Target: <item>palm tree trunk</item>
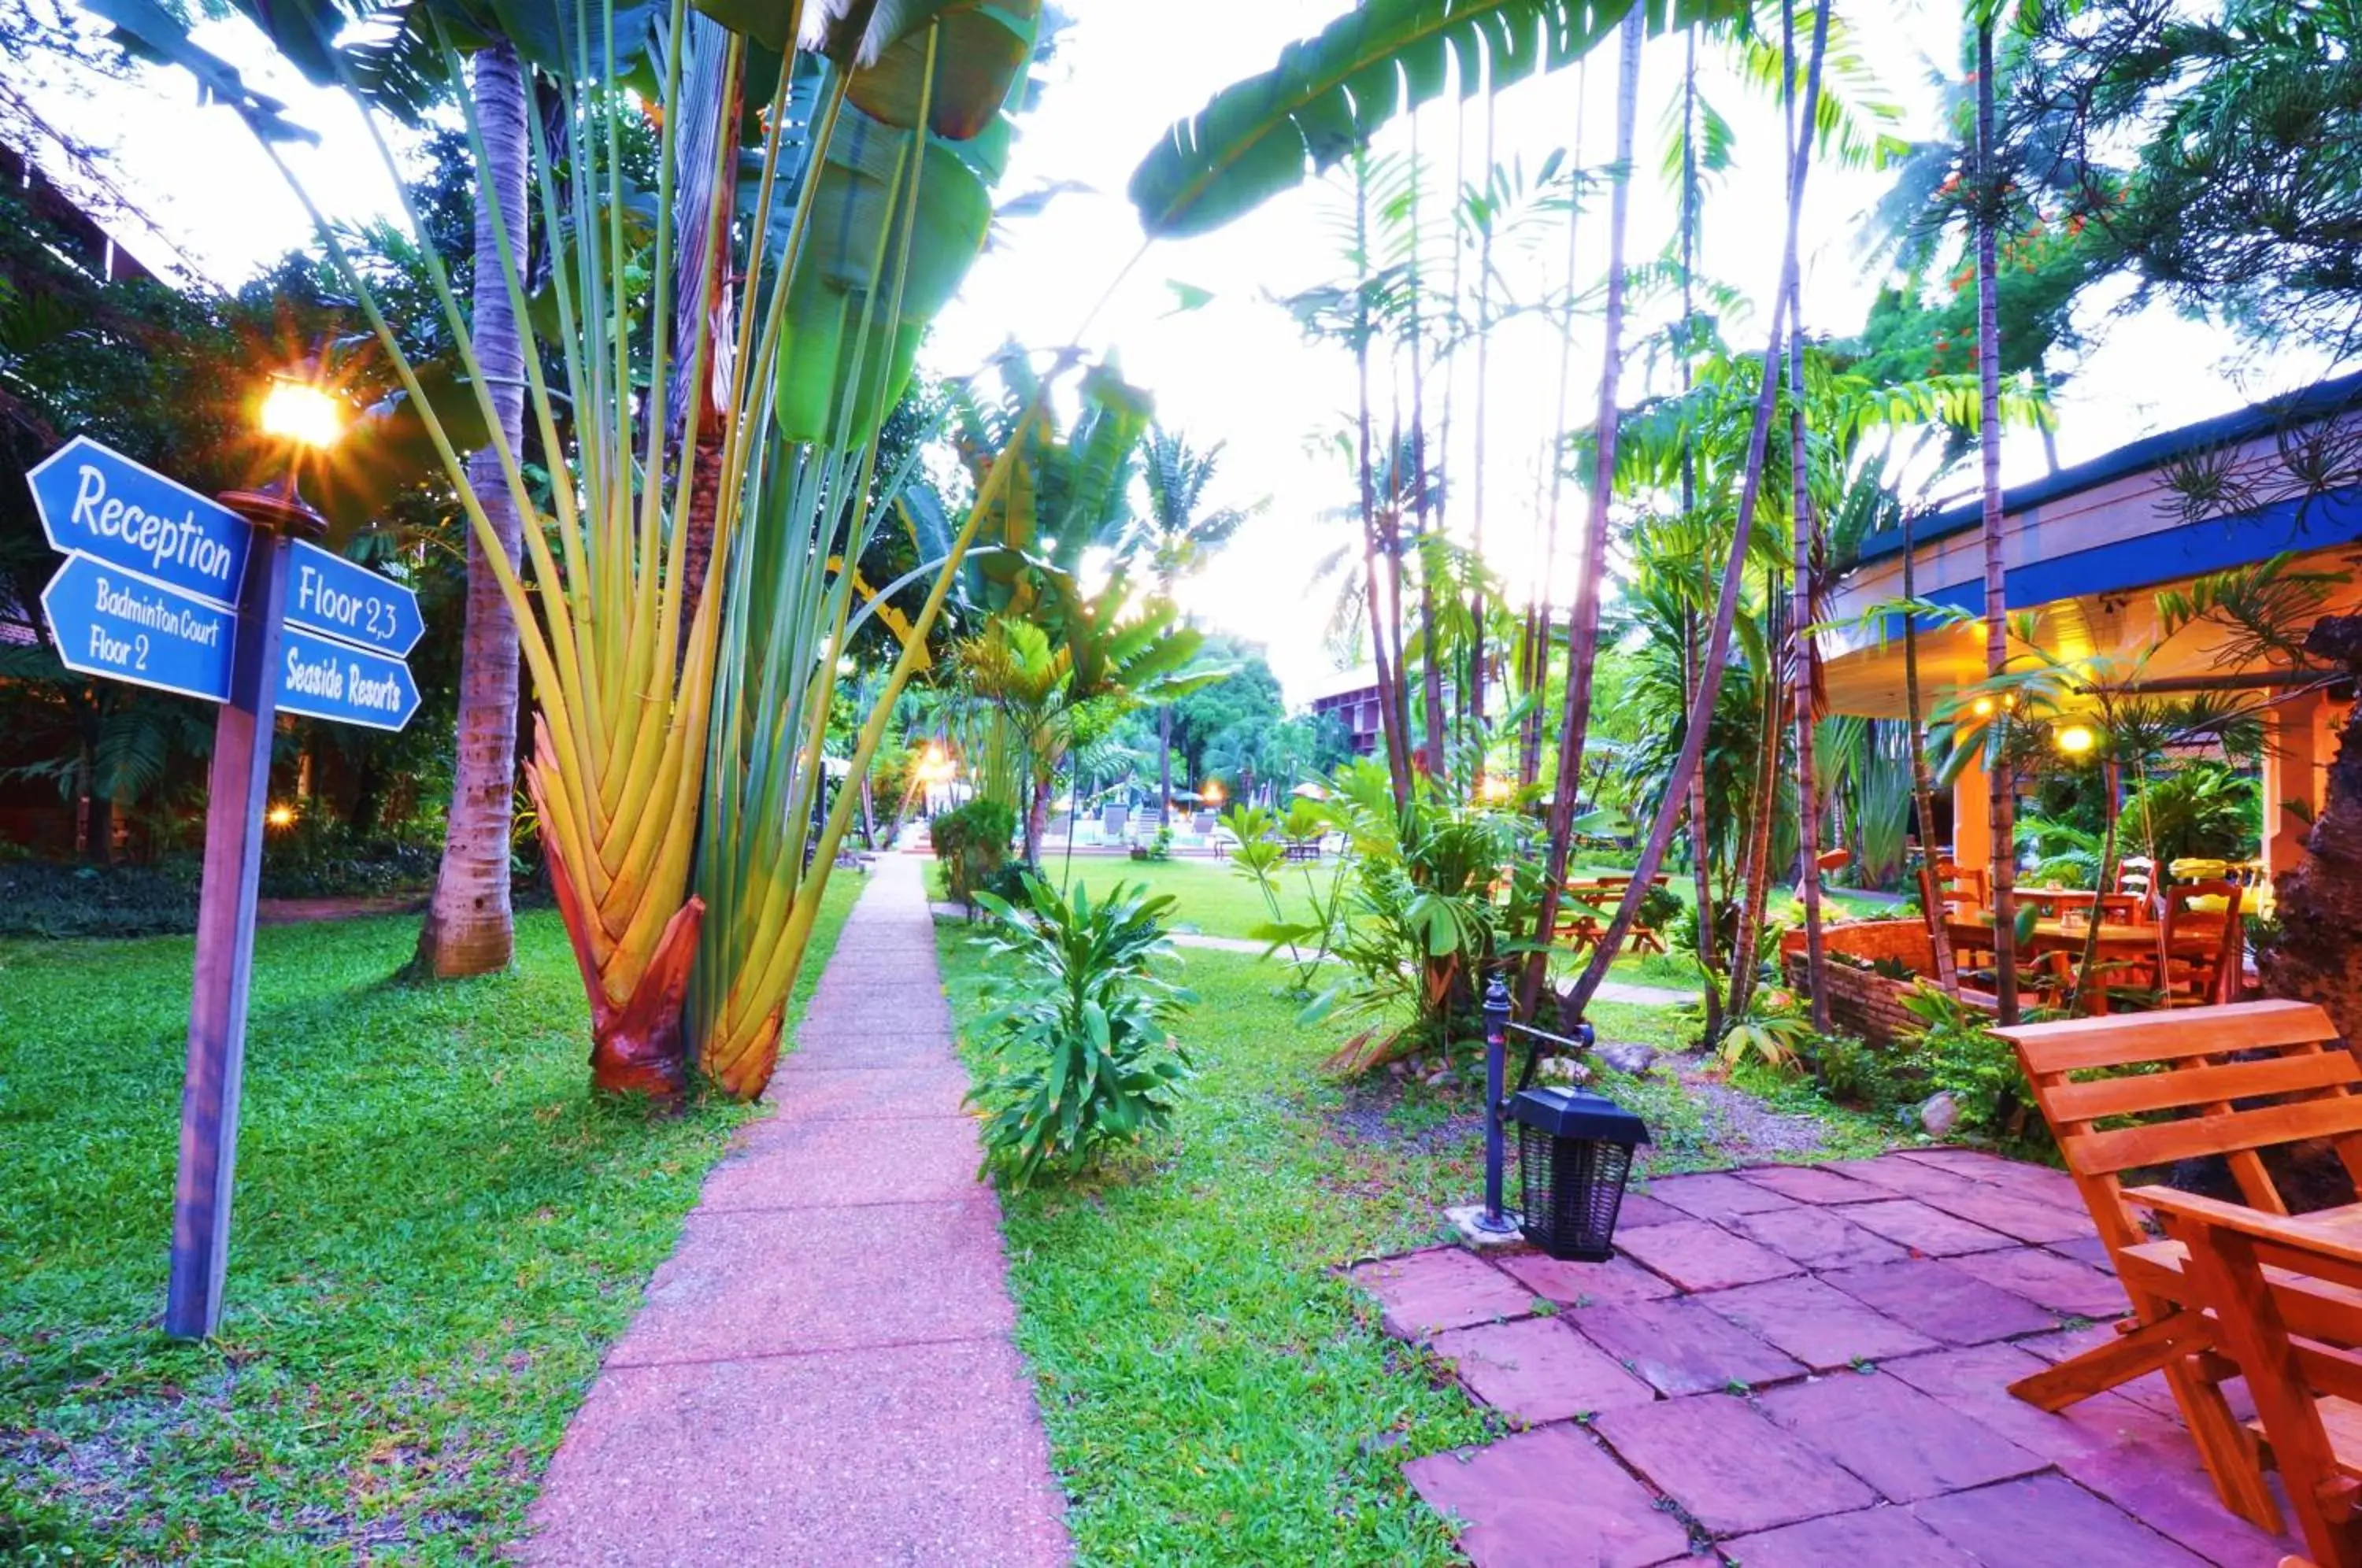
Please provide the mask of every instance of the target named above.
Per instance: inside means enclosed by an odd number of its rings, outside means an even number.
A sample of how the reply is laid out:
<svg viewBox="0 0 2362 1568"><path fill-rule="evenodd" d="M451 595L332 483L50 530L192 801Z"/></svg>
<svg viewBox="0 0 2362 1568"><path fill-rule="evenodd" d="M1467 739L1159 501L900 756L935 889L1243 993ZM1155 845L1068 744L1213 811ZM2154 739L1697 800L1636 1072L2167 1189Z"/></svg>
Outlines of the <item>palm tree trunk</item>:
<svg viewBox="0 0 2362 1568"><path fill-rule="evenodd" d="M1425 357L1423 334L1420 204L1423 173L1418 161L1418 115L1411 116L1412 164L1410 208L1410 261L1407 280L1411 406L1410 444L1411 450L1413 536L1422 546L1418 565L1423 728L1422 767L1432 780L1442 773L1444 723L1441 667L1436 633L1434 592L1429 561L1423 547L1430 533L1429 467L1424 411ZM1448 461L1451 382L1447 370L1441 447ZM1457 249L1454 246L1453 300L1457 302Z"/></svg>
<svg viewBox="0 0 2362 1568"><path fill-rule="evenodd" d="M1916 614L1906 612L1904 622L1905 690L1915 811L1918 822L1921 857L1931 875L1936 863L1932 779L1928 766L1919 674ZM1957 999L1959 988L1956 957L1940 909L1928 912L1934 959L1940 987ZM1907 602L1915 599L1914 513L1906 507L1903 515L1903 596Z"/></svg>
<svg viewBox="0 0 2362 1568"><path fill-rule="evenodd" d="M1172 805L1171 758L1172 711L1168 702L1160 704L1158 711L1159 745L1159 800L1161 812L1169 818Z"/></svg>
<svg viewBox="0 0 2362 1568"><path fill-rule="evenodd" d="M1407 803L1410 792L1407 740L1402 724L1396 688L1399 662L1391 670L1385 623L1394 616L1380 591L1379 569L1380 539L1373 466L1370 370L1371 321L1369 309L1367 182L1366 155L1358 151L1354 157L1355 199L1355 248L1357 269L1355 351L1358 395L1357 421L1359 484L1367 613L1390 780L1397 808ZM1164 810L1170 811L1169 777L1164 790Z"/></svg>
<svg viewBox="0 0 2362 1568"><path fill-rule="evenodd" d="M1781 790L1785 734L1779 717L1784 685L1776 668L1763 673L1756 731L1758 741L1754 782L1749 801L1749 824L1742 867L1740 902L1732 954L1728 1011L1733 1018L1746 1015L1759 977L1757 957L1767 907L1772 869L1772 838ZM1780 612L1776 604L1767 605L1767 617L1776 624ZM1764 646L1774 648L1783 646L1780 637L1766 636Z"/></svg>
<svg viewBox="0 0 2362 1568"><path fill-rule="evenodd" d="M1464 695L1471 735L1483 734L1486 687L1485 598L1481 568L1485 537L1486 431L1490 337L1490 288L1496 224L1489 210L1480 245L1477 314L1478 325L1472 487L1472 554L1479 568L1470 591L1471 647ZM1492 193L1496 150L1496 98L1489 92L1485 99L1485 161L1488 203ZM1480 747L1473 772L1480 789L1484 779L1484 757Z"/></svg>
<svg viewBox="0 0 2362 1568"><path fill-rule="evenodd" d="M513 956L511 842L516 779L519 638L497 577L473 529L467 542L467 589L456 734L453 791L435 891L420 932L412 970L421 976L448 979L506 968ZM476 204L471 335L511 450L522 447L523 348L493 227L493 203L512 239L518 265L525 266L527 143L525 81L513 44L497 40L475 54L472 83L487 163L484 200ZM513 572L522 553L522 525L494 448L469 457L469 480Z"/></svg>
<svg viewBox="0 0 2362 1568"><path fill-rule="evenodd" d="M1979 26L1977 128L1979 204L1976 236L1979 290L1979 359L1981 402L1980 437L1981 466L1987 674L1999 677L2008 663L1999 410L1999 348L1996 249L2001 193L1997 162L1992 22L1988 18ZM1992 851L1997 1012L2003 1024L2016 1022L2018 1011L2014 919L2014 781L2005 745L2011 718L2005 707L1994 718L2004 744L1991 748L1989 809Z"/></svg>
<svg viewBox="0 0 2362 1568"><path fill-rule="evenodd" d="M1762 362L1762 379L1748 448L1736 527L1682 746L1630 884L1569 999L1579 1017L1607 972L1665 856L1683 811L1689 783L1701 763L1708 725L1721 688L1746 574L1748 549L1760 497L1763 465L1777 394L1788 296L1798 267L1801 209L1810 162L1810 138L1801 140L1792 171L1781 275L1776 291L1771 337ZM1810 126L1816 116L1831 0L1818 0L1800 123ZM1749 963L1749 955L1737 955L1734 967Z"/></svg>
<svg viewBox="0 0 2362 1568"><path fill-rule="evenodd" d="M1816 712L1816 652L1814 634L1814 526L1810 500L1800 280L1792 274L1790 301L1791 332L1788 363L1794 556L1791 635L1802 896L1806 940L1808 1006L1816 1030L1828 1032L1827 981L1819 867L1820 820L1815 734ZM1793 109L1794 64L1793 3L1783 3L1783 101ZM1793 157L1813 127L1793 125L1789 133Z"/></svg>
<svg viewBox="0 0 2362 1568"><path fill-rule="evenodd" d="M1578 575L1568 621L1568 668L1554 785L1547 822L1545 876L1535 933L1537 951L1528 959L1520 986L1520 1011L1534 1018L1547 973L1550 937L1554 929L1570 859L1573 831L1587 734L1600 618L1600 579L1606 569L1619 419L1618 392L1627 289L1625 257L1628 223L1630 171L1637 117L1644 17L1636 6L1622 26L1618 77L1616 181L1611 199L1607 287L1603 317L1602 374L1595 414L1595 460L1585 527L1579 547Z"/></svg>

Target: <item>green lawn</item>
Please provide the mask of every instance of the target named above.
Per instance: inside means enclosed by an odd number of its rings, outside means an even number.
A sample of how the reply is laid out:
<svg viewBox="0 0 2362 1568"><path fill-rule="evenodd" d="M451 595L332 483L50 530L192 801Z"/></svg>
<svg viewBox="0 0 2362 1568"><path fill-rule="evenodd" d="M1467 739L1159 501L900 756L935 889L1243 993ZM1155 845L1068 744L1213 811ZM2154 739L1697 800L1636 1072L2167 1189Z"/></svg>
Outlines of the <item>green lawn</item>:
<svg viewBox="0 0 2362 1568"><path fill-rule="evenodd" d="M1032 1367L1083 1562L1197 1562L1422 1563L1456 1562L1441 1522L1408 1494L1398 1474L1405 1460L1483 1438L1486 1419L1414 1352L1382 1336L1368 1302L1339 1277L1341 1265L1436 1241L1442 1210L1482 1191L1480 1097L1386 1077L1343 1084L1320 1070L1341 1031L1297 1024L1298 1003L1274 995L1282 969L1242 955L1187 950L1186 979L1200 999L1178 1032L1198 1072L1170 1133L1079 1184L1004 1195L1004 1222L1020 1314L1019 1341ZM1649 1168L1660 1172L1731 1163L1716 1143L1716 1114L1676 1080L1613 1077L1602 1087L1642 1113L1655 1135ZM1821 1105L1805 1088L1777 1096L1826 1132L1817 1157L1866 1154L1882 1143L1875 1124ZM944 966L957 1019L974 1018L980 961L961 927L941 927ZM1605 1037L1678 1044L1667 1010L1601 1005L1593 1011Z"/></svg>
<svg viewBox="0 0 2362 1568"><path fill-rule="evenodd" d="M188 939L0 944L0 1561L485 1562L519 1533L524 1509L604 1349L625 1324L745 1109L713 1102L670 1120L589 1099L584 1000L561 926L546 913L522 918L513 973L432 988L392 981L415 942L414 917L272 929L259 933L226 1318L220 1342L188 1347L160 1335L193 945ZM814 980L861 878L833 878L805 987Z"/></svg>
<svg viewBox="0 0 2362 1568"><path fill-rule="evenodd" d="M1043 855L1043 868L1065 888L1077 883L1090 891L1095 900L1119 881L1135 885L1145 883L1153 893L1173 895L1177 902L1169 921L1174 930L1242 939L1272 918L1256 885L1229 862L1200 856L1161 862L1135 862L1120 856L1076 855L1070 863L1053 847ZM1287 867L1287 897L1282 907L1289 919L1298 919L1305 905L1303 871L1312 869L1324 894L1336 866L1333 860L1319 867Z"/></svg>

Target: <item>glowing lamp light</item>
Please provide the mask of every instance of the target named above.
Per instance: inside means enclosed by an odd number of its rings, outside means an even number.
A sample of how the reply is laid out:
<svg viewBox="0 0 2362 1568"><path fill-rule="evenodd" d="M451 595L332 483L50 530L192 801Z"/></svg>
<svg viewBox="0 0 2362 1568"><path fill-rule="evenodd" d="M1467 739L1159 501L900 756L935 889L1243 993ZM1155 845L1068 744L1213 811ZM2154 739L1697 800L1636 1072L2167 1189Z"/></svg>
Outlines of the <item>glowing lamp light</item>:
<svg viewBox="0 0 2362 1568"><path fill-rule="evenodd" d="M1992 700L1988 697L1979 697L1972 702L1971 712L1978 717L1989 717L1995 708Z"/></svg>
<svg viewBox="0 0 2362 1568"><path fill-rule="evenodd" d="M277 376L263 401L259 416L264 434L297 446L321 449L336 445L344 428L343 410L336 398L309 382Z"/></svg>
<svg viewBox="0 0 2362 1568"><path fill-rule="evenodd" d="M1507 801L1513 793L1513 786L1507 778L1496 776L1487 778L1484 780L1480 792L1481 798L1486 801L1497 803Z"/></svg>
<svg viewBox="0 0 2362 1568"><path fill-rule="evenodd" d="M2092 728L2084 724L2077 723L2062 727L2054 732L2053 744L2060 753L2071 756L2080 756L2090 754L2097 745L2099 737Z"/></svg>
<svg viewBox="0 0 2362 1568"><path fill-rule="evenodd" d="M297 812L292 805L279 802L269 807L264 817L270 828L282 830L292 826L297 819Z"/></svg>
<svg viewBox="0 0 2362 1568"><path fill-rule="evenodd" d="M1224 798L1224 792L1218 780L1208 780L1201 792L1204 799L1212 804L1219 805Z"/></svg>

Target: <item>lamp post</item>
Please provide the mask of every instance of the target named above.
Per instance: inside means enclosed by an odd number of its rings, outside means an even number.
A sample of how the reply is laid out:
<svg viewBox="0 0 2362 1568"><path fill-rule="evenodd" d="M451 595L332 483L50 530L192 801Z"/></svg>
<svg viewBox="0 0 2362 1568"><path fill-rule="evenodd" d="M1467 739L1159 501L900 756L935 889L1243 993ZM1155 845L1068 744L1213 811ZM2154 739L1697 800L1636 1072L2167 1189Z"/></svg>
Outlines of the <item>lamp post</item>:
<svg viewBox="0 0 2362 1568"><path fill-rule="evenodd" d="M260 854L265 829L282 629L293 540L326 534L326 523L299 495L298 469L304 454L331 446L342 429L335 401L308 376L277 377L261 407L261 433L283 447L287 464L282 477L259 490L225 491L218 500L253 526L257 536L240 588L229 697L220 712L212 759L164 1329L176 1338L208 1338L218 1330L226 1268Z"/></svg>

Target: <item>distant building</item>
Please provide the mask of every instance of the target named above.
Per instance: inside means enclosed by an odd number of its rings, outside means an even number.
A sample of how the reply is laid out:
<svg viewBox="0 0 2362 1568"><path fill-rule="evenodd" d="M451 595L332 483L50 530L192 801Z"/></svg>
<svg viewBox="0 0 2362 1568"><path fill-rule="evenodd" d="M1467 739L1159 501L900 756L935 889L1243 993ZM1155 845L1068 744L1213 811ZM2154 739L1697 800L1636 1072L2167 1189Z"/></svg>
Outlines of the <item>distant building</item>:
<svg viewBox="0 0 2362 1568"><path fill-rule="evenodd" d="M1375 755L1384 745L1379 690L1374 666L1363 665L1332 675L1313 695L1309 707L1317 719L1333 716L1341 723L1355 756Z"/></svg>
<svg viewBox="0 0 2362 1568"><path fill-rule="evenodd" d="M2330 614L2362 610L2362 483L2355 482L2355 453L2362 448L2362 373L2323 382L2289 398L2164 432L2005 492L2003 549L2007 611L2039 611L2035 631L2041 651L2064 659L2147 657L2140 680L2154 691L2187 690L2241 673L2225 667L2225 635L2210 628L2189 629L2150 657L2163 629L2157 604L2159 590L2186 587L2198 577L2292 552L2301 569L2351 574L2322 608ZM1860 623L1864 613L1901 597L1904 541L1899 528L1866 538L1860 563L1838 583L1820 643L1834 712L1895 720L1906 713L1903 640ZM2265 857L2274 872L2297 864L2312 816L2322 806L2341 703L2325 691L2303 691L2268 709L2262 762ZM1922 518L1913 530L1914 591L1932 602L1981 616L1985 604L1981 506L1974 500ZM1982 625L1931 626L1917 638L1921 690L1930 703L1985 676ZM1974 760L1959 777L1948 822L1939 801L1934 837L1950 836L1956 859L1966 867L1990 865L1986 775ZM2305 430L2333 433L2343 471L2312 492L2286 471L2282 445ZM2194 456L2224 480L2222 504L2196 516L2168 479Z"/></svg>

